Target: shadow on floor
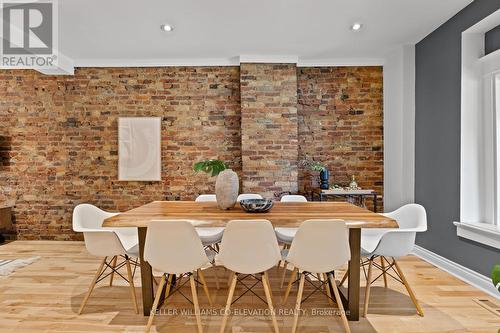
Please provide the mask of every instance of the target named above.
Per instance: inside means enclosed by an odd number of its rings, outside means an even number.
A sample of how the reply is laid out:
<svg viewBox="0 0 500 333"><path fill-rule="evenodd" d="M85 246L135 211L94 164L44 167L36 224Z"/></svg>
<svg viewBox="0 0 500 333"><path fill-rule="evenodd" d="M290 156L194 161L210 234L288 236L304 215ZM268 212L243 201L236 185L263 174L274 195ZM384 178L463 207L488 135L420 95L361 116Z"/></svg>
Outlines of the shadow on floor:
<svg viewBox="0 0 500 333"><path fill-rule="evenodd" d="M370 298L369 302L368 315L373 314L378 314L396 316L415 316L417 313L416 309L411 299L407 294L394 290L389 287L387 288L380 286L372 286L370 289ZM364 306L364 297L365 289L361 287L361 301L360 299L361 307L361 313ZM427 305L420 302L421 307L427 307Z"/></svg>

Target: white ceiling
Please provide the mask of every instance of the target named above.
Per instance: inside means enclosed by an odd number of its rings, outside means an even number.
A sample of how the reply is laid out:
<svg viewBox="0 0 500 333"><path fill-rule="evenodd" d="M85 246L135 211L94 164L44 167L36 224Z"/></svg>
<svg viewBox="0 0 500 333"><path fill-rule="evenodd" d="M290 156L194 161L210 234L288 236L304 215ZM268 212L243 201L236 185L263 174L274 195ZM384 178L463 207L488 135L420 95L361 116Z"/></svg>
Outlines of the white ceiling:
<svg viewBox="0 0 500 333"><path fill-rule="evenodd" d="M193 62L202 64L231 63L241 55L261 57L270 56L283 56L296 57L303 63L326 63L340 59L380 59L387 52L398 45L417 42L455 14L473 0L142 0L60 0L59 25L60 39L59 50L73 60L75 66L128 65ZM363 29L358 32L350 31L349 27L354 21L363 23ZM165 23L173 25L175 29L171 34L160 30L160 25Z"/></svg>

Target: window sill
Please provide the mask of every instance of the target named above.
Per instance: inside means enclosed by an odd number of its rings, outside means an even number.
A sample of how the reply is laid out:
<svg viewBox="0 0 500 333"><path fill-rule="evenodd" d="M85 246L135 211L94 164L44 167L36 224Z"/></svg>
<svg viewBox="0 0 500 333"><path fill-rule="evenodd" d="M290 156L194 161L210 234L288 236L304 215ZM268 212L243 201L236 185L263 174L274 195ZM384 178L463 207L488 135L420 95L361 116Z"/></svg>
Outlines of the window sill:
<svg viewBox="0 0 500 333"><path fill-rule="evenodd" d="M496 226L484 223L476 223L456 222L452 222L457 228L457 236L464 238L495 248L500 249L500 229Z"/></svg>

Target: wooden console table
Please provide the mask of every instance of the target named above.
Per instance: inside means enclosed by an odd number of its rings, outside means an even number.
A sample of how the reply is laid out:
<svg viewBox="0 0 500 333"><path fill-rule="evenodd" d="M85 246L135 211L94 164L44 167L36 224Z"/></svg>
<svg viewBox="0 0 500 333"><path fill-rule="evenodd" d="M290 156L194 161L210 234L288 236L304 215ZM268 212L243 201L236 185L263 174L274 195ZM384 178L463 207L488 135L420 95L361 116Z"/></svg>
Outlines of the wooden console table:
<svg viewBox="0 0 500 333"><path fill-rule="evenodd" d="M320 201L322 201L329 196L336 197L343 197L348 199L348 201L354 204L354 201L357 198L359 201L359 206L365 208L365 197L370 196L373 198L373 211L377 213L377 194L374 190L370 189L354 190L348 190L338 189L328 190L316 189L312 191L311 197L314 202L316 196ZM355 199L353 200L349 200L350 199Z"/></svg>
<svg viewBox="0 0 500 333"><path fill-rule="evenodd" d="M0 204L0 231L3 230L7 230L11 228L12 228L12 207L9 205L4 204ZM4 242L5 242L5 240L4 236L0 233L0 244Z"/></svg>

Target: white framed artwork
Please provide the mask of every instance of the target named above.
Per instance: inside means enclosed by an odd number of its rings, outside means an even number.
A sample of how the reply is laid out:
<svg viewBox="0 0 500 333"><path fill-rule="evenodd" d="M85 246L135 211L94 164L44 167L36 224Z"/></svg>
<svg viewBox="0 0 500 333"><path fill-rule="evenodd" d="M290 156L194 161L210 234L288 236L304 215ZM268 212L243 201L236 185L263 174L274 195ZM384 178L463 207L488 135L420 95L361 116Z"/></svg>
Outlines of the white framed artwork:
<svg viewBox="0 0 500 333"><path fill-rule="evenodd" d="M118 120L118 142L119 148L118 177L120 181L161 181L161 117L120 117Z"/></svg>

